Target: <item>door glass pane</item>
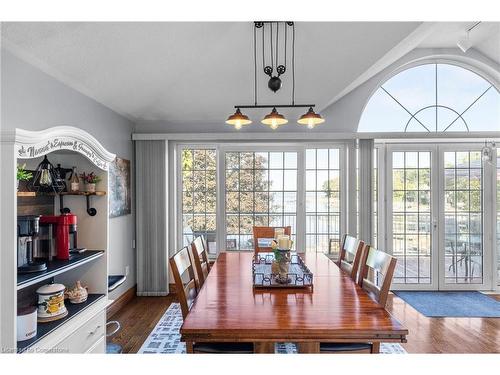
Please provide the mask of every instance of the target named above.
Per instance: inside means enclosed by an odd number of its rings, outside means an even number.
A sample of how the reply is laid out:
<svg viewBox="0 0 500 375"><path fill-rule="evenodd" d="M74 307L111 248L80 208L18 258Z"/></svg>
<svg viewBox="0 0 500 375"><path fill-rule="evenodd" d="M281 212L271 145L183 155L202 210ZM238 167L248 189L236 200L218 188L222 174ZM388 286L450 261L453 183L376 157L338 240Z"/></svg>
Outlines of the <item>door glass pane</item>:
<svg viewBox="0 0 500 375"><path fill-rule="evenodd" d="M340 238L340 188L341 184L340 177L340 149L336 148L329 149L326 148L322 149L308 149L306 152L306 252L321 252L329 254L334 257L338 254Z"/></svg>
<svg viewBox="0 0 500 375"><path fill-rule="evenodd" d="M216 233L216 199L217 195L216 188L217 184L216 177L216 150L209 148L184 148L181 157L182 199L181 203L183 220L182 221L182 229L183 246L187 246L192 242L195 237L202 235L207 239L209 254L217 254Z"/></svg>
<svg viewBox="0 0 500 375"><path fill-rule="evenodd" d="M432 228L431 215L431 183L430 179L431 173L430 163L431 155L430 151L408 151L406 152L393 152L392 181L393 253L398 259L394 280L395 283L404 284L431 284L431 232Z"/></svg>
<svg viewBox="0 0 500 375"><path fill-rule="evenodd" d="M483 284L483 208L482 199L483 193L481 151L446 151L444 155L444 219L445 259L444 266L445 284Z"/></svg>
<svg viewBox="0 0 500 375"><path fill-rule="evenodd" d="M295 243L297 206L297 152L276 152L226 152L225 156L226 172L225 188L226 216L226 250L253 250L253 226L291 226L292 238Z"/></svg>

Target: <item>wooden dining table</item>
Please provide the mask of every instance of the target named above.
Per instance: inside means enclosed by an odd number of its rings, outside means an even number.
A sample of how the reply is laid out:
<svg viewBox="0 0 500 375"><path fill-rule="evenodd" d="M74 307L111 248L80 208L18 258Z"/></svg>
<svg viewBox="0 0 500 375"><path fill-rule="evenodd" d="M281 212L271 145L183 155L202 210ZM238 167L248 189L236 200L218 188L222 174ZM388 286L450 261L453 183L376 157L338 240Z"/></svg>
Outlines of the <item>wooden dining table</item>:
<svg viewBox="0 0 500 375"><path fill-rule="evenodd" d="M300 352L315 353L319 352L319 342L369 342L373 343L388 342L405 343L408 330L384 308L371 299L366 292L340 270L338 266L324 254L300 254L313 275L314 288L253 288L252 265L253 253L245 252L221 252L214 264L208 276L180 330L182 341L186 342L188 352L192 352L192 343L197 342L253 342L256 353L273 353L275 342L297 342Z"/></svg>

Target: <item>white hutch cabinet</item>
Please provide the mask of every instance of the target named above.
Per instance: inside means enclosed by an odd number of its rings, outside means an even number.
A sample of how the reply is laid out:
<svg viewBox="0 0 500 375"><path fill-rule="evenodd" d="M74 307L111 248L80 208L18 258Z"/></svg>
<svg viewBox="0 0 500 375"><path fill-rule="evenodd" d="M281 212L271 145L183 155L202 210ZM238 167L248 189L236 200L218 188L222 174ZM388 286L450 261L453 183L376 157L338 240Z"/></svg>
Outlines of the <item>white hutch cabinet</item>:
<svg viewBox="0 0 500 375"><path fill-rule="evenodd" d="M105 352L106 345L105 330L108 299L107 285L108 267L108 166L115 159L115 155L109 152L91 135L77 128L64 126L39 131L29 131L18 129L10 133L2 133L1 152L1 173L0 242L1 246L0 267L0 347L2 352L35 353L45 352L68 353ZM17 217L19 204L23 202L23 211L30 210L30 199L36 202L38 196L44 195L47 200L47 194L28 192L18 194L16 184L16 164L26 164L28 169L34 170L46 154L53 165L60 164L67 169L76 166L79 172L94 172L103 179L97 185L97 193L64 193L62 202L78 217L78 247L86 247L87 251L67 261L49 262L47 271L29 274L17 275ZM37 324L37 336L27 341L16 341L16 319L18 306L24 301L36 301L36 288L52 281L70 287L78 280L88 287L89 297L86 303L72 305L67 300L68 317L52 322ZM53 214L59 215L60 198L52 193ZM94 216L88 214L89 205L98 211ZM34 203L33 214L38 214Z"/></svg>

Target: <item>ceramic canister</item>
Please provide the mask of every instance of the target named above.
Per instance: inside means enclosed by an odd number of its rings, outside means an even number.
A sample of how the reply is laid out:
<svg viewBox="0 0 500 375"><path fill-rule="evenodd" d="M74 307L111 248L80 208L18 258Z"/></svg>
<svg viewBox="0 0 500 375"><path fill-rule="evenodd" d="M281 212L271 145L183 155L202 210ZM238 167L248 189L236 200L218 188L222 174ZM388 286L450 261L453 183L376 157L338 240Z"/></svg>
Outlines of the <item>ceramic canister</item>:
<svg viewBox="0 0 500 375"><path fill-rule="evenodd" d="M37 332L37 309L34 305L18 309L17 316L17 341L23 341L28 340L36 336Z"/></svg>
<svg viewBox="0 0 500 375"><path fill-rule="evenodd" d="M37 289L36 293L38 294L38 319L42 321L51 319L54 320L67 314L67 310L64 303L64 296L65 286L61 284L48 284L44 285Z"/></svg>

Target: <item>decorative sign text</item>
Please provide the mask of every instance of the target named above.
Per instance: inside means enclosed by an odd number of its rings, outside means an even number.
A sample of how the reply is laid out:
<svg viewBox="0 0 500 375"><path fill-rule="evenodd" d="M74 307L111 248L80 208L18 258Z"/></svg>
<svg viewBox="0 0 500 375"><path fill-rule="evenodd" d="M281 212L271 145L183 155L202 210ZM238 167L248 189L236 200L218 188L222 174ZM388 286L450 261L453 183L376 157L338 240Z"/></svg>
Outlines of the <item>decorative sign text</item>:
<svg viewBox="0 0 500 375"><path fill-rule="evenodd" d="M71 150L79 153L85 156L98 167L104 170L108 170L108 163L96 154L89 145L72 139L64 138L55 138L43 143L39 143L31 145L22 145L18 147L18 158L35 158L59 150Z"/></svg>

